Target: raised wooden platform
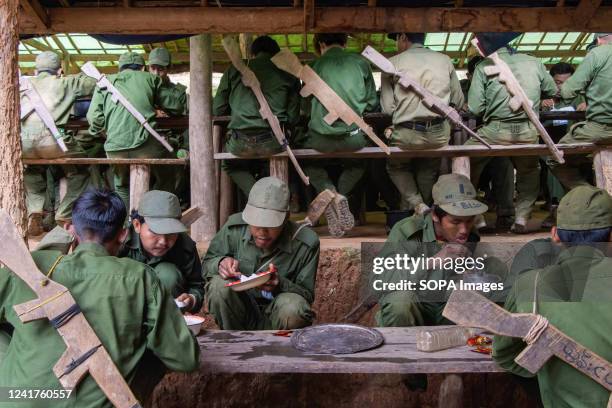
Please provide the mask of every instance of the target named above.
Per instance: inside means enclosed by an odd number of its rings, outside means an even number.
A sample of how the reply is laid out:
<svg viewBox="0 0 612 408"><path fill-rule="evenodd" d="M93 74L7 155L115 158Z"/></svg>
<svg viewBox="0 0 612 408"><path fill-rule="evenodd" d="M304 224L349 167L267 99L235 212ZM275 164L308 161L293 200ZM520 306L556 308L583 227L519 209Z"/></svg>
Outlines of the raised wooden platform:
<svg viewBox="0 0 612 408"><path fill-rule="evenodd" d="M273 335L274 331L225 331L215 330L207 331L198 337L201 350L201 371L212 373L375 373L474 373L505 372L487 355L473 352L466 346L434 352L421 352L416 349L416 332L425 328L379 328L386 342L379 348L354 354L340 355L322 355L308 354L295 349L290 345L290 338ZM436 326L437 330L445 326Z"/></svg>

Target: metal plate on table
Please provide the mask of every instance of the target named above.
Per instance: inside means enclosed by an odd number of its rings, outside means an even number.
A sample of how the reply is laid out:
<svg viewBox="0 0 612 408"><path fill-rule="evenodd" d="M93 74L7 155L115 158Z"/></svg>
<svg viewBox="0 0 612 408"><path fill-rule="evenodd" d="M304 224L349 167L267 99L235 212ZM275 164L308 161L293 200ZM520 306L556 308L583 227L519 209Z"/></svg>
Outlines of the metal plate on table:
<svg viewBox="0 0 612 408"><path fill-rule="evenodd" d="M297 349L305 352L319 354L350 354L372 349L378 347L383 344L384 339L381 333L374 329L358 325L346 324L323 324L309 327L295 331L291 337L291 343Z"/></svg>

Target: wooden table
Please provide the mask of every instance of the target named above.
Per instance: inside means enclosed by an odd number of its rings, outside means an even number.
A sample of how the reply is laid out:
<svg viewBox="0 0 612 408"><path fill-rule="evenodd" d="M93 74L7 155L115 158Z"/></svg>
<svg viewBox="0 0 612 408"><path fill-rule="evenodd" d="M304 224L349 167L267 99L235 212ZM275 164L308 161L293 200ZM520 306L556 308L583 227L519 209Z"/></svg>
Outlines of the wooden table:
<svg viewBox="0 0 612 408"><path fill-rule="evenodd" d="M386 342L379 348L354 354L342 355L320 355L308 354L295 349L290 345L290 337L273 336L274 331L235 331L207 330L197 337L201 348L201 370L205 372L246 373L394 373L402 374L415 373L484 373L504 371L487 355L473 352L466 346L434 352L421 352L416 349L416 332L425 328L378 328ZM437 325L436 329L444 327Z"/></svg>

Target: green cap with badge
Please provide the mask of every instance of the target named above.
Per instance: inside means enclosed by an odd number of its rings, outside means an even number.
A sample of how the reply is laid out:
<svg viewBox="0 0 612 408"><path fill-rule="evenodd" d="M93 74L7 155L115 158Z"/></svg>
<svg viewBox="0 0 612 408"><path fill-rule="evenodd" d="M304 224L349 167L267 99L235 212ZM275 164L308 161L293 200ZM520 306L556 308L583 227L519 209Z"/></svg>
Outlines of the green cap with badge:
<svg viewBox="0 0 612 408"><path fill-rule="evenodd" d="M557 228L565 230L587 230L612 227L612 197L605 190L590 186L579 186L568 192L562 199L559 204L557 211Z"/></svg>
<svg viewBox="0 0 612 408"><path fill-rule="evenodd" d="M61 66L61 61L59 55L53 52L49 51L44 51L36 56L35 62L35 66L36 70L41 71L46 70L57 71Z"/></svg>
<svg viewBox="0 0 612 408"><path fill-rule="evenodd" d="M139 205L137 210L139 215L143 217L150 230L156 234L173 234L187 231L189 229L180 221L182 214L180 204L177 196L169 192L156 190L151 190L143 195L140 200Z"/></svg>
<svg viewBox="0 0 612 408"><path fill-rule="evenodd" d="M449 214L457 216L473 216L485 213L489 209L486 205L476 199L476 190L469 179L466 176L458 174L447 174L439 177L438 181L434 185L432 191L433 203Z"/></svg>
<svg viewBox="0 0 612 408"><path fill-rule="evenodd" d="M257 181L253 186L249 194L248 202L242 213L243 220L250 225L258 227L265 227L272 228L281 226L285 222L286 215L289 210L289 190L288 185L279 179L274 177L266 177Z"/></svg>
<svg viewBox="0 0 612 408"><path fill-rule="evenodd" d="M149 65L158 65L164 67L170 66L171 62L171 56L169 52L166 48L160 47L152 50L149 56Z"/></svg>
<svg viewBox="0 0 612 408"><path fill-rule="evenodd" d="M133 52L126 52L120 56L118 63L120 68L126 65L132 65L132 64L145 66L144 58L140 54Z"/></svg>

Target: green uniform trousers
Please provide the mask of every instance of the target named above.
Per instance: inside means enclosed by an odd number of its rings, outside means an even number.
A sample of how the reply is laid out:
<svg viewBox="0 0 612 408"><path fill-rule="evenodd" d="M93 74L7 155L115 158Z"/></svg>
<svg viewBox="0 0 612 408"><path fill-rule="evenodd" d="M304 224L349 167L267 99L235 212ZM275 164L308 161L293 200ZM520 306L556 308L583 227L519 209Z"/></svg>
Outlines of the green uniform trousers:
<svg viewBox="0 0 612 408"><path fill-rule="evenodd" d="M38 135L26 135L22 137L22 153L24 158L33 158L52 159L64 157L77 157L84 156L85 152L73 138L68 136L63 139L69 151L65 153L60 150L53 136L49 132ZM55 220L66 220L71 218L71 213L74 202L89 185L90 178L88 166L78 165L61 165L61 170L67 181L67 187L66 194L57 207ZM27 165L24 171L24 181L26 192L26 202L28 214L44 212L45 202L49 195L55 195L54 191L48 193L47 172L47 166Z"/></svg>
<svg viewBox="0 0 612 408"><path fill-rule="evenodd" d="M409 291L396 291L385 294L381 297L379 301L380 308L376 315L376 321L378 326L383 327L402 327L425 326L448 325L453 323L441 315L446 304L437 302L420 302L416 293Z"/></svg>
<svg viewBox="0 0 612 408"><path fill-rule="evenodd" d="M142 145L136 148L126 150L107 152L108 158L165 158L169 157L169 153L152 135ZM131 209L129 204L130 180L130 166L124 165L113 165L112 168L114 175L114 182L115 190L125 203L128 213ZM151 166L151 174L153 181L153 189L165 191L173 191L174 179L172 176L172 170L163 165Z"/></svg>
<svg viewBox="0 0 612 408"><path fill-rule="evenodd" d="M515 208L516 219L526 220L530 218L533 207L539 193L540 183L540 169L539 160L537 156L527 157L509 157L516 171L516 181L517 199ZM491 144L498 144L502 145L536 143L538 135L534 126L529 121L511 122L505 122L493 121L478 130L478 134ZM471 180L474 185L478 184L483 169L492 158L488 157L471 158ZM509 191L500 198L502 207L507 207L513 191ZM479 144L478 140L470 139L464 144L469 145Z"/></svg>
<svg viewBox="0 0 612 408"><path fill-rule="evenodd" d="M547 164L554 174L565 188L569 190L580 185L590 185L581 171L582 166L592 166L592 155L585 156L577 155L569 155L565 157L565 164L560 164L551 157L547 158ZM585 121L574 124L563 138L559 142L560 144L581 143L587 142L607 145L612 144L612 124L603 124L591 121Z"/></svg>
<svg viewBox="0 0 612 408"><path fill-rule="evenodd" d="M315 160L305 161L303 169L305 173L310 179L310 182L318 194L328 188L329 190L336 191L342 195L347 196L351 194L362 179L366 171L367 161L355 159L329 160ZM321 152L333 152L346 151L348 152L358 150L368 145L368 138L359 128L357 130L345 135L322 135L309 131L306 139L304 142L304 147L314 149ZM330 177L327 169L334 164L339 164L342 168L338 181L336 186Z"/></svg>
<svg viewBox="0 0 612 408"><path fill-rule="evenodd" d="M273 300L268 302L263 302L261 298L255 298L256 289L237 293L224 285L229 282L216 275L207 283L206 292L208 309L222 330L288 330L300 328L311 325L315 315L308 302L301 296L295 293L286 292L275 296Z"/></svg>
<svg viewBox="0 0 612 408"><path fill-rule="evenodd" d="M405 159L388 159L387 164L387 172L401 195L400 210L413 210L419 203L424 203L428 206L432 204L432 189L438 177L442 158L407 158ZM450 133L450 125L445 120L444 122L430 126L423 131L399 127L395 127L391 136L390 144L406 150L428 149L442 147L448 144Z"/></svg>
<svg viewBox="0 0 612 408"><path fill-rule="evenodd" d="M241 131L237 133L230 130L227 136L226 151L238 156L245 157L253 157L265 155L272 155L281 152L282 148L270 131L259 131L252 135L251 132ZM258 175L261 176L269 174L268 162L261 160L228 160L222 162L222 168L243 193L248 197L250 190L255 183ZM266 133L269 137L265 137Z"/></svg>

